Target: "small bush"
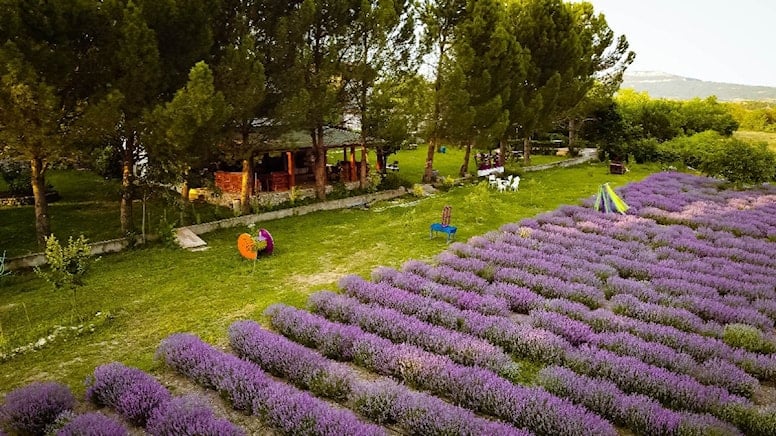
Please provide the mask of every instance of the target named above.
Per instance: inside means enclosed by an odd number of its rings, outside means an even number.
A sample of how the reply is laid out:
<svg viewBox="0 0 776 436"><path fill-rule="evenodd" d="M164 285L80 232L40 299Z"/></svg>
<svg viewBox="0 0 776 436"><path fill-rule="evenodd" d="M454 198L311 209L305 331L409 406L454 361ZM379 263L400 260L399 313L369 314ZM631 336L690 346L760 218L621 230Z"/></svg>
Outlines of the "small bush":
<svg viewBox="0 0 776 436"><path fill-rule="evenodd" d="M95 412L93 413L88 413L76 416L55 433L58 436L101 436L105 435L118 436L123 436L128 434L127 429L119 422L100 413Z"/></svg>
<svg viewBox="0 0 776 436"><path fill-rule="evenodd" d="M133 423L143 427L155 409L171 399L169 391L150 375L138 369L127 367L119 363L111 363L97 367L94 371L93 375L87 382L86 397L96 404L110 407L123 417Z"/></svg>
<svg viewBox="0 0 776 436"><path fill-rule="evenodd" d="M749 351L760 353L771 353L776 352L776 346L765 339L763 333L755 327L744 324L729 324L725 326L723 333L723 341L727 344L731 346L745 349Z"/></svg>
<svg viewBox="0 0 776 436"><path fill-rule="evenodd" d="M190 396L177 397L157 408L151 415L146 427L146 431L151 434L157 436L238 436L246 434L228 420L216 417L205 400L197 396L189 395Z"/></svg>
<svg viewBox="0 0 776 436"><path fill-rule="evenodd" d="M659 143L654 137L637 141L628 147L629 153L637 163L641 164L649 162L653 162L657 160L659 156Z"/></svg>
<svg viewBox="0 0 776 436"><path fill-rule="evenodd" d="M390 190L397 189L401 187L405 187L406 189L411 190L413 185L413 183L406 180L402 178L399 174L395 173L387 173L382 179L378 187L378 190Z"/></svg>
<svg viewBox="0 0 776 436"><path fill-rule="evenodd" d="M8 183L9 191L12 195L23 196L32 195L31 172L29 165L24 162L0 160L0 176Z"/></svg>
<svg viewBox="0 0 776 436"><path fill-rule="evenodd" d="M43 434L46 427L54 423L58 415L73 408L75 404L75 400L69 388L59 383L53 382L45 382L41 383L34 383L10 392L6 397L4 406L0 410L0 422L5 423L6 428L24 434Z"/></svg>
<svg viewBox="0 0 776 436"><path fill-rule="evenodd" d="M768 149L766 144L753 144L735 139L725 140L717 152L705 156L698 168L709 176L720 176L737 186L748 184L757 184L773 180L776 175L776 155Z"/></svg>
<svg viewBox="0 0 776 436"><path fill-rule="evenodd" d="M49 271L45 272L40 269L36 269L36 273L54 286L55 289L70 289L74 290L78 287L83 285L83 280L89 269L91 262L90 254L91 250L85 237L82 235L77 239L69 238L67 246L63 247L59 242L54 235L46 237L46 245L45 254L49 267Z"/></svg>

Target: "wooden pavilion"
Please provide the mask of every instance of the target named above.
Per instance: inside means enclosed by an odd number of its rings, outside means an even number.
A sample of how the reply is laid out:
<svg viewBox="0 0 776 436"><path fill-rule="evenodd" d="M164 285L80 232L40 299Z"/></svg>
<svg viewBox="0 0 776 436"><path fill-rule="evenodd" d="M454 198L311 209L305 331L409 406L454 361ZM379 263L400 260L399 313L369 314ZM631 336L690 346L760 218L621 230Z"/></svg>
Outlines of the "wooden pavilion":
<svg viewBox="0 0 776 436"><path fill-rule="evenodd" d="M255 163L253 194L264 192L287 191L295 186L314 184L314 154L309 133L302 131L293 131L268 144ZM324 131L325 159L327 184L338 182L353 182L359 180L361 162L355 157L361 144L360 134L342 128L326 127ZM222 171L215 171L215 184L223 193L240 193L242 172ZM341 158L337 155L341 149Z"/></svg>

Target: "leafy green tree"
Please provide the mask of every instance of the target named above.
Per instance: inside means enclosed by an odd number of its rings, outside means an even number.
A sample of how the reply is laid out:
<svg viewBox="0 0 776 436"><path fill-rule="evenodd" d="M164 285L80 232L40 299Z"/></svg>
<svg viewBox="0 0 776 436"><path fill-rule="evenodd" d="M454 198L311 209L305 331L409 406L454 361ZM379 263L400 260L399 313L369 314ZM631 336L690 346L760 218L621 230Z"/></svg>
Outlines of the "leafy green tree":
<svg viewBox="0 0 776 436"><path fill-rule="evenodd" d="M185 85L189 71L196 62L207 58L213 43L213 29L216 0L107 0L99 6L109 26L99 29L101 38L97 46L102 68L94 79L103 89L102 98L92 100L84 131L96 142L114 147L122 162L122 187L120 217L122 232L127 233L134 231L132 217L132 202L134 198L135 172L138 161L145 156L144 138L151 133L149 119L155 107L172 99L176 91Z"/></svg>
<svg viewBox="0 0 776 436"><path fill-rule="evenodd" d="M414 71L414 65L410 62L414 39L414 17L410 2L406 0L391 1L362 1L359 13L350 28L354 47L347 74L348 84L346 88L361 125L360 139L361 163L359 178L361 189L366 188L367 130L363 127L371 122L367 119L370 105L381 105L383 102L373 102L373 96L376 84L383 79L383 85L396 84L403 78L409 77Z"/></svg>
<svg viewBox="0 0 776 436"><path fill-rule="evenodd" d="M387 156L397 151L404 143L413 143L417 140L416 134L422 127L430 112L431 90L431 84L423 77L419 75L414 75L407 78L403 77L387 77L376 83L371 93L362 128L367 137L378 139L375 145L375 149L379 168L385 169Z"/></svg>
<svg viewBox="0 0 776 436"><path fill-rule="evenodd" d="M700 164L700 170L709 175L722 177L737 186L750 185L773 181L776 177L776 154L769 150L766 144L754 144L736 139L728 139L723 142L721 147L713 153L706 154Z"/></svg>
<svg viewBox="0 0 776 436"><path fill-rule="evenodd" d="M635 58L635 53L629 50L629 44L624 34L615 39L614 34L603 15L595 13L593 5L587 2L569 4L574 18L573 30L578 36L578 42L581 48L581 53L567 80L563 82L557 109L557 118L567 122L569 135L569 146L572 151L575 147L579 129L593 111L606 106L611 102L613 94L619 89L624 72Z"/></svg>
<svg viewBox="0 0 776 436"><path fill-rule="evenodd" d="M509 112L505 104L509 99L512 82L521 80L523 71L522 58L513 54L517 43L505 24L505 10L501 2L493 0L467 1L467 13L455 30L454 57L447 83L443 88L453 104L445 108L445 115L447 127L460 126L464 129L450 135L461 139L465 147L464 161L459 174L463 177L467 172L472 147L489 150L501 137L509 122Z"/></svg>
<svg viewBox="0 0 776 436"><path fill-rule="evenodd" d="M681 111L683 114L684 124L682 127L684 134L690 135L708 130L713 130L724 136L731 136L735 130L737 130L739 125L730 112L727 107L717 101L716 97L711 96L705 99L696 98L682 103Z"/></svg>
<svg viewBox="0 0 776 436"><path fill-rule="evenodd" d="M341 118L344 111L346 65L344 60L350 58L354 48L350 26L359 17L361 2L356 0L304 0L285 17L281 18L279 46L285 53L279 53L287 63L285 74L277 79L283 97L276 114L284 124L309 131L313 148L314 162L315 190L317 198L324 199L326 195L325 146L323 142L324 125L336 124Z"/></svg>
<svg viewBox="0 0 776 436"><path fill-rule="evenodd" d="M514 82L508 107L511 115L511 127L518 129L524 143L524 160L530 161L531 144L530 139L535 132L545 129L550 125L557 110L558 101L561 97L562 84L573 76L575 63L582 53L579 43L579 35L573 31L574 18L570 7L560 0L522 0L510 4L509 12L510 30L522 47L529 53L530 59L526 66L526 79L522 82Z"/></svg>
<svg viewBox="0 0 776 436"><path fill-rule="evenodd" d="M155 171L158 180L181 183L181 192L183 200L188 202L188 174L190 169L204 165L214 152L213 146L222 135L222 129L231 109L227 104L223 93L216 91L213 81L213 75L208 65L202 60L192 68L186 85L176 93L172 101L156 107L153 111L149 123L150 133L147 137L145 147L151 166Z"/></svg>
<svg viewBox="0 0 776 436"><path fill-rule="evenodd" d="M433 162L435 151L439 147L443 129L441 116L443 108L442 90L445 79L444 74L449 64L450 50L454 40L454 29L465 16L467 0L425 0L420 2L420 18L424 30L421 43L424 52L434 63L433 106L430 119L427 126L428 148L422 180L425 184L433 180Z"/></svg>
<svg viewBox="0 0 776 436"><path fill-rule="evenodd" d="M82 26L94 27L99 20L94 3L86 1L52 1L30 6L28 2L9 0L3 3L0 21L0 158L25 161L29 163L31 174L31 186L35 201L36 233L39 245L43 247L50 232L50 220L45 193L45 173L49 165L70 153L74 137L72 126L81 115L84 104L95 92L92 75L98 67L92 47L98 32L82 32Z"/></svg>

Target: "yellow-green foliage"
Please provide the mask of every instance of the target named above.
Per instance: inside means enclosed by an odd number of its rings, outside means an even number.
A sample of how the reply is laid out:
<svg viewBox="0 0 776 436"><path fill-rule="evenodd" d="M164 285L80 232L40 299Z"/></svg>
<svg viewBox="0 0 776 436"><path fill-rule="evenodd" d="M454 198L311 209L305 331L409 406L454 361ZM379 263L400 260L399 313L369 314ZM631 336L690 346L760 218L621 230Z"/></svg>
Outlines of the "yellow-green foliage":
<svg viewBox="0 0 776 436"><path fill-rule="evenodd" d="M48 272L36 267L36 273L45 280L53 285L55 289L74 289L84 284L83 280L89 269L92 259L90 258L91 250L85 237L82 234L78 239L69 238L67 246L63 247L54 235L51 235L46 238L46 243L45 256L49 266Z"/></svg>

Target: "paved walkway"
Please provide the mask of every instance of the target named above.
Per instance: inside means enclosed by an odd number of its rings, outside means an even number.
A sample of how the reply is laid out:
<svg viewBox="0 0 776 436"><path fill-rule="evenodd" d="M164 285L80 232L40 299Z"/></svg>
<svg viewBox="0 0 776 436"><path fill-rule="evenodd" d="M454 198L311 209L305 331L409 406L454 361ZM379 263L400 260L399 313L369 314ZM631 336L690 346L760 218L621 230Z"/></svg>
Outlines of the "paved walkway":
<svg viewBox="0 0 776 436"><path fill-rule="evenodd" d="M557 167L568 167L591 161L597 158L597 149L593 148L586 148L581 150L580 155L577 157L547 164L523 167L522 170L526 172L540 171Z"/></svg>

